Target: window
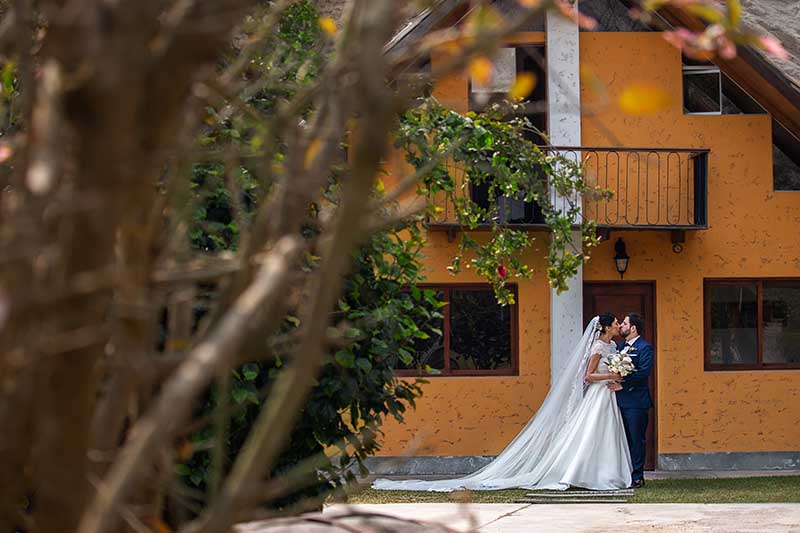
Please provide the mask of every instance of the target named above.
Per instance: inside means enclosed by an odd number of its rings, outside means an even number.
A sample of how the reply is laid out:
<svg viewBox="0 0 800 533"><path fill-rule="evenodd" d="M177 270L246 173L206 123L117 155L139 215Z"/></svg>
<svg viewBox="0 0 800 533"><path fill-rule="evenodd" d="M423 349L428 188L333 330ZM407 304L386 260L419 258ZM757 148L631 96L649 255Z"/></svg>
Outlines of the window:
<svg viewBox="0 0 800 533"><path fill-rule="evenodd" d="M800 279L747 280L706 280L705 285L705 370L732 370L800 368Z"/></svg>
<svg viewBox="0 0 800 533"><path fill-rule="evenodd" d="M714 65L691 65L684 63L683 68L683 105L685 114L722 114L722 77L719 67Z"/></svg>
<svg viewBox="0 0 800 533"><path fill-rule="evenodd" d="M483 284L437 286L427 287L438 291L438 298L448 303L442 309L444 317L432 326L442 331L442 336L432 336L428 339L419 339L416 344L415 362L396 371L400 375L427 375L423 369L427 365L445 375L516 375L518 371L517 340L517 305L501 306L497 303L491 286ZM512 290L516 296L516 286L511 286Z"/></svg>
<svg viewBox="0 0 800 533"><path fill-rule="evenodd" d="M683 106L685 114L715 115L754 114L766 114L766 110L746 91L732 79L722 72L718 66L711 63L695 61L684 56L683 61Z"/></svg>

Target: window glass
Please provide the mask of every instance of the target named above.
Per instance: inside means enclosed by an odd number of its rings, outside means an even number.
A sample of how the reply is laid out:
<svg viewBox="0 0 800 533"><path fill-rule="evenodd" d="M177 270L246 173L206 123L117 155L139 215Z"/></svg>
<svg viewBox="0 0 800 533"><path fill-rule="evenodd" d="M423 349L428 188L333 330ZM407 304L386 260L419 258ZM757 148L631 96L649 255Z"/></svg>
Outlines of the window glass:
<svg viewBox="0 0 800 533"><path fill-rule="evenodd" d="M800 363L800 284L796 284L777 282L766 282L763 289L763 340L762 350L764 363Z"/></svg>
<svg viewBox="0 0 800 533"><path fill-rule="evenodd" d="M758 305L757 300L758 292L756 284L742 284L740 285L714 285L710 287L710 363L723 365L754 364L758 363Z"/></svg>
<svg viewBox="0 0 800 533"><path fill-rule="evenodd" d="M499 306L492 290L466 290L452 289L450 301L450 347L449 360L451 370L495 370L512 368L511 332L511 311L509 306Z"/></svg>

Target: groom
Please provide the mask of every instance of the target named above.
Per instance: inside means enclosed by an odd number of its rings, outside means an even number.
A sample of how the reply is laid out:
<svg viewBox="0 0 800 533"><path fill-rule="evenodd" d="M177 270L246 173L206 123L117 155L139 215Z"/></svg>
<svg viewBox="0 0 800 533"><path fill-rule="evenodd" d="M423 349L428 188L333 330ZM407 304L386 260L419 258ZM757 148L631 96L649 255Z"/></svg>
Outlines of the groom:
<svg viewBox="0 0 800 533"><path fill-rule="evenodd" d="M625 318L620 328L620 334L625 340L618 345L618 350L630 356L635 367L635 371L624 378L621 384L609 384L616 392L617 401L622 417L632 461L632 488L644 487L643 469L646 456L646 434L649 410L653 405L648 382L652 370L654 351L652 346L641 337L644 333L644 324L641 316L637 313L630 313Z"/></svg>

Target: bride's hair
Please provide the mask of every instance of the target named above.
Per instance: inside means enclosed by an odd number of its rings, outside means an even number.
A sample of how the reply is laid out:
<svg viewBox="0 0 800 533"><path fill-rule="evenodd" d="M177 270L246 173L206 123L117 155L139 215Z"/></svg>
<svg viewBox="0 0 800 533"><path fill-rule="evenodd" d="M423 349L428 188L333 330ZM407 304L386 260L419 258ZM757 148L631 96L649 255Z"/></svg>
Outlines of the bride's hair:
<svg viewBox="0 0 800 533"><path fill-rule="evenodd" d="M597 330L602 334L605 333L606 329L610 327L616 319L615 315L611 313L601 313L598 318L599 318Z"/></svg>

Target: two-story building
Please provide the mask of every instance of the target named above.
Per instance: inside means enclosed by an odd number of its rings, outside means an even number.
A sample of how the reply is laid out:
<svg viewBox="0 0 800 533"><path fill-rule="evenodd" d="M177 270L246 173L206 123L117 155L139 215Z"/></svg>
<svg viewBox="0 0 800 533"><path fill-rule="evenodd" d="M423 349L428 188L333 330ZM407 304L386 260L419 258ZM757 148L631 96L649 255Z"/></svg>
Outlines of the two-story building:
<svg viewBox="0 0 800 533"><path fill-rule="evenodd" d="M508 222L536 233L537 243L525 258L537 273L532 280L515 282L516 305L501 308L494 302L491 289L468 270L454 277L445 270L455 250L454 238L460 230L445 205L438 219L429 221L428 280L450 302L441 325L445 337L427 348L427 362L442 371L424 386L424 395L403 424L387 422L381 455L371 463L375 473L452 474L471 472L502 450L531 417L547 393L551 378L590 318L600 312L640 312L647 323L643 334L656 348L656 362L651 385L655 403L650 422L648 467L663 469L767 469L800 468L800 94L797 83L757 51L742 47L735 59L706 63L689 60L663 38L662 30L694 23L665 8L646 25L630 18L622 0L581 0L581 10L597 19L600 27L590 32L551 12L509 40L495 59L497 92L503 92L521 71L534 71L540 81L531 98L546 103L530 116L547 131L552 146L584 162L587 181L615 191L612 200L583 204L584 213L597 221L603 241L564 294L551 291L545 278L547 235L535 209L514 208ZM442 0L410 22L387 46L387 53L399 53L434 29L457 25L468 15L469 1ZM465 73L435 79L434 96L454 110L465 113L487 99ZM631 115L617 105L623 91L635 84L657 88L670 98L656 113ZM518 3L513 0L495 2L496 8L513 19ZM425 63L435 77L439 58L435 52Z"/></svg>

